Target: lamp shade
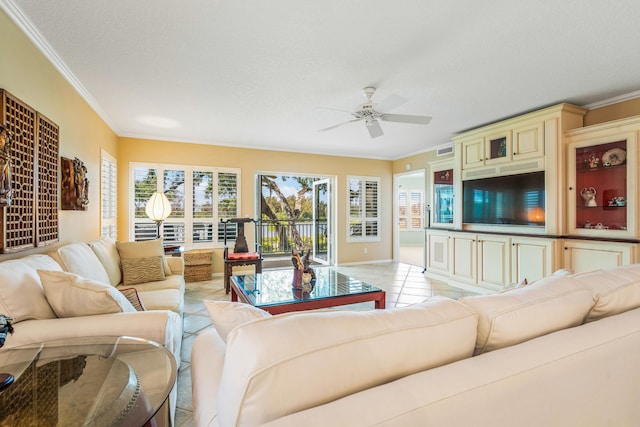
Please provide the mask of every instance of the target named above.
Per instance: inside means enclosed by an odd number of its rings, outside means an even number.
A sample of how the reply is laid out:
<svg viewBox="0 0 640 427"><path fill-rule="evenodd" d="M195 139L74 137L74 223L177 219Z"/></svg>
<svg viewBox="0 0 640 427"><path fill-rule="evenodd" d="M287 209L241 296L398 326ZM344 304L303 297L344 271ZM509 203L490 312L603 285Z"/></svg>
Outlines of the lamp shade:
<svg viewBox="0 0 640 427"><path fill-rule="evenodd" d="M154 192L148 201L146 205L145 211L148 217L154 221L161 222L165 220L170 214L172 209L168 199L164 193Z"/></svg>

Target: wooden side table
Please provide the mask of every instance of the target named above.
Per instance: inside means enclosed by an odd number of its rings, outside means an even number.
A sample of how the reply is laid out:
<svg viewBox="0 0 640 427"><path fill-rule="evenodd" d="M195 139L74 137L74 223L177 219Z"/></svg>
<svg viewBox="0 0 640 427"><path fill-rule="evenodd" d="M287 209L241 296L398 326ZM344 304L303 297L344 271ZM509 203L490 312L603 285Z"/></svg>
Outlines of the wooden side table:
<svg viewBox="0 0 640 427"><path fill-rule="evenodd" d="M213 249L199 249L197 250L192 250L184 252L184 259L185 271L184 273L185 281L188 282L211 280L212 272Z"/></svg>

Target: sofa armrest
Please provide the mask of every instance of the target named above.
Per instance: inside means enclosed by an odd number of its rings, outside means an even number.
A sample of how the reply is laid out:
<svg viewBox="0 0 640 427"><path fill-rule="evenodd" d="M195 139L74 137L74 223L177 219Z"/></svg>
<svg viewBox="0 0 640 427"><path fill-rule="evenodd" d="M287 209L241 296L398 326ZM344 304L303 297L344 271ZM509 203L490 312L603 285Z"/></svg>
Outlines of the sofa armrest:
<svg viewBox="0 0 640 427"><path fill-rule="evenodd" d="M217 426L218 396L224 361L226 345L215 329L211 329L200 333L193 343L191 354L191 363L192 395L194 414L194 421L197 426Z"/></svg>
<svg viewBox="0 0 640 427"><path fill-rule="evenodd" d="M14 324L14 334L8 337L5 344L6 348L61 339L80 337L118 336L128 336L142 338L156 342L168 349L174 356L179 365L182 334L182 321L179 315L167 310L154 310L150 311L104 314L100 315L23 321Z"/></svg>
<svg viewBox="0 0 640 427"><path fill-rule="evenodd" d="M179 274L180 275L184 275L184 259L181 257L166 257L166 259L173 275Z"/></svg>

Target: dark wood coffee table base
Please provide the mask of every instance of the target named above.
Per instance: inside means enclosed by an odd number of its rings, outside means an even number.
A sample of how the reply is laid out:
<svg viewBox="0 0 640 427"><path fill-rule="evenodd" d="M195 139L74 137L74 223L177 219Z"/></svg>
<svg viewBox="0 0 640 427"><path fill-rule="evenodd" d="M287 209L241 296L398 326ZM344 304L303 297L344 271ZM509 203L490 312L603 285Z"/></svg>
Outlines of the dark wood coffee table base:
<svg viewBox="0 0 640 427"><path fill-rule="evenodd" d="M359 294L327 297L327 298L304 301L304 300L295 302L261 306L259 308L273 314L280 314L295 311L311 310L359 303L363 302L374 301L376 309L384 309L386 306L386 294L384 290L376 291ZM238 301L251 304L251 302L238 287L235 275L231 279L231 301L236 302Z"/></svg>

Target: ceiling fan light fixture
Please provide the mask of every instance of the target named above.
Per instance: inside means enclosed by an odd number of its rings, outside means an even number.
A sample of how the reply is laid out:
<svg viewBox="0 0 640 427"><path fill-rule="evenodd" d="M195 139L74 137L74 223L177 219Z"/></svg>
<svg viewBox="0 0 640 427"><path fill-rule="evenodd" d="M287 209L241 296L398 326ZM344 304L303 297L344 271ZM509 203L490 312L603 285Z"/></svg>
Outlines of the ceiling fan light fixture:
<svg viewBox="0 0 640 427"><path fill-rule="evenodd" d="M363 120L371 138L376 138L384 134L378 120L379 119L386 122L392 122L410 124L427 125L431 121L431 117L425 116L398 114L392 114L381 112L376 110L372 101L372 97L377 89L373 87L365 87L362 91L367 98L367 102L361 105L357 110L350 113L354 119L319 130L322 131L327 131L352 122Z"/></svg>

